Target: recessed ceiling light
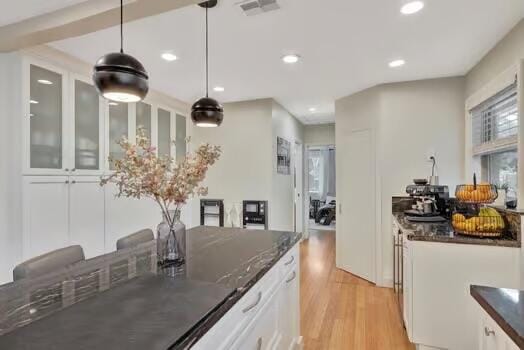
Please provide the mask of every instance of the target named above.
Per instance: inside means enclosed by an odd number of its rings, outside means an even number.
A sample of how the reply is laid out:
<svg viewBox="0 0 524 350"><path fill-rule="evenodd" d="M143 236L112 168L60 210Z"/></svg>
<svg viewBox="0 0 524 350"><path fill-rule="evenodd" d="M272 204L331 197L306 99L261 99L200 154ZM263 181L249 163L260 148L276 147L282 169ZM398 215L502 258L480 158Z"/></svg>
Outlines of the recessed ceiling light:
<svg viewBox="0 0 524 350"><path fill-rule="evenodd" d="M401 8L401 13L407 15L415 14L424 8L424 1L420 1L416 0L418 1L410 1L404 4Z"/></svg>
<svg viewBox="0 0 524 350"><path fill-rule="evenodd" d="M216 86L212 89L217 92L221 92L225 91L225 88L221 86Z"/></svg>
<svg viewBox="0 0 524 350"><path fill-rule="evenodd" d="M283 62L288 64L292 64L296 63L300 60L300 56L295 54L290 54L282 57Z"/></svg>
<svg viewBox="0 0 524 350"><path fill-rule="evenodd" d="M401 59L396 60L392 61L389 63L389 67L393 68L397 68L402 66L406 64L405 60Z"/></svg>
<svg viewBox="0 0 524 350"><path fill-rule="evenodd" d="M309 112L315 112L316 110L316 108L314 107L310 107L309 110Z"/></svg>
<svg viewBox="0 0 524 350"><path fill-rule="evenodd" d="M109 102L108 104L111 106L116 106L119 104L115 102Z"/></svg>
<svg viewBox="0 0 524 350"><path fill-rule="evenodd" d="M169 61L174 61L178 59L178 57L174 54L170 52L166 52L161 55L161 56L164 60Z"/></svg>
<svg viewBox="0 0 524 350"><path fill-rule="evenodd" d="M39 102L35 100L30 100L30 104L38 104Z"/></svg>
<svg viewBox="0 0 524 350"><path fill-rule="evenodd" d="M43 79L41 79L37 80L38 83L46 85L52 85L53 83L51 81Z"/></svg>

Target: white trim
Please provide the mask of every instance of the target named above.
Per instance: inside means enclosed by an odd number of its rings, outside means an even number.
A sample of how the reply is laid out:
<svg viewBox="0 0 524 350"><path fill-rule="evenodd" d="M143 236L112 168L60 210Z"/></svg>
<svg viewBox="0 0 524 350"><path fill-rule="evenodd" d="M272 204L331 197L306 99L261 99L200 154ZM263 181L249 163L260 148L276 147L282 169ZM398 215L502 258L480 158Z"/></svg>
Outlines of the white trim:
<svg viewBox="0 0 524 350"><path fill-rule="evenodd" d="M483 87L476 92L469 96L466 100L466 112L468 113L472 109L493 96L507 87L514 83L517 75L518 70L518 66L514 64L504 71Z"/></svg>

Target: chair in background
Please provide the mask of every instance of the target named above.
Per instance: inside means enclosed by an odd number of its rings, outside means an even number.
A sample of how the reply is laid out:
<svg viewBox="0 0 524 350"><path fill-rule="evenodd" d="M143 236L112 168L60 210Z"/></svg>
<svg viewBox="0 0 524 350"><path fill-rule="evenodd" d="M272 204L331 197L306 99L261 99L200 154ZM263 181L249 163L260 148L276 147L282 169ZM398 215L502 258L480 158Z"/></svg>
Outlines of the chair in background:
<svg viewBox="0 0 524 350"><path fill-rule="evenodd" d="M121 238L117 241L116 246L117 244L117 250L120 250L135 247L140 244L148 242L154 240L154 235L152 229L144 229L137 232Z"/></svg>
<svg viewBox="0 0 524 350"><path fill-rule="evenodd" d="M76 263L85 260L85 256L82 247L78 245L76 245L55 250L28 260L16 266L13 270L13 280L16 281L25 278L37 277L55 271L59 269Z"/></svg>

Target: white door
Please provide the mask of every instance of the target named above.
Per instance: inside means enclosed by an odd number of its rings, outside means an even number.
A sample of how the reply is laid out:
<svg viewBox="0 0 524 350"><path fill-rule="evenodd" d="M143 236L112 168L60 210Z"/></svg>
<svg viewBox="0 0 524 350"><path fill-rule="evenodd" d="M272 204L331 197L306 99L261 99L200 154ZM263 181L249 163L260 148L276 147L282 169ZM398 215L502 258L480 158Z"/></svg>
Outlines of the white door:
<svg viewBox="0 0 524 350"><path fill-rule="evenodd" d="M337 163L337 195L340 199L337 205L337 228L336 233L337 267L375 283L375 206L375 152L373 136L373 131L369 129L353 131L348 137L338 142L337 152L339 156Z"/></svg>
<svg viewBox="0 0 524 350"><path fill-rule="evenodd" d="M303 232L304 211L303 207L303 149L302 144L297 142L295 144L295 148L294 155L295 153L294 184L294 212L295 222L294 224L295 232Z"/></svg>
<svg viewBox="0 0 524 350"><path fill-rule="evenodd" d="M70 234L71 244L81 244L87 259L99 255L104 254L105 250L104 203L104 188L100 186L98 177L82 176L71 178L70 187Z"/></svg>
<svg viewBox="0 0 524 350"><path fill-rule="evenodd" d="M69 181L67 176L24 176L23 195L23 261L42 254L69 245L68 222L68 213Z"/></svg>

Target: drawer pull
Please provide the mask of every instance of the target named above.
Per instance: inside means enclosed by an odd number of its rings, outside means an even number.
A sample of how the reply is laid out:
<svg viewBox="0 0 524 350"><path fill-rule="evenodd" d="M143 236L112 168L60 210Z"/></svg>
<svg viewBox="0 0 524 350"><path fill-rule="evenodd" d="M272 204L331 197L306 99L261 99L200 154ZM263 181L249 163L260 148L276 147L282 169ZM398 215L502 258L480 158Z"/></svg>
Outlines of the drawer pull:
<svg viewBox="0 0 524 350"><path fill-rule="evenodd" d="M243 313L246 313L257 306L260 302L262 297L262 292L259 291L257 295L257 300L253 303L242 310Z"/></svg>
<svg viewBox="0 0 524 350"><path fill-rule="evenodd" d="M262 348L262 338L258 338L257 343L257 350L261 350Z"/></svg>
<svg viewBox="0 0 524 350"><path fill-rule="evenodd" d="M296 271L293 271L292 275L288 280L287 278L286 283L290 283L292 281L296 278Z"/></svg>
<svg viewBox="0 0 524 350"><path fill-rule="evenodd" d="M484 330L485 336L490 337L488 336L495 335L495 331L490 329L486 326L485 328L484 326Z"/></svg>
<svg viewBox="0 0 524 350"><path fill-rule="evenodd" d="M285 266L287 266L291 264L292 262L293 264L294 259L294 255L292 255L289 261L285 263Z"/></svg>

